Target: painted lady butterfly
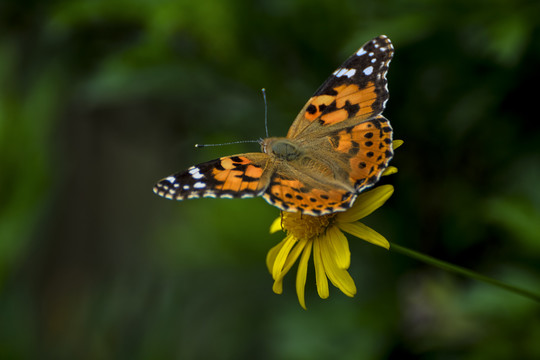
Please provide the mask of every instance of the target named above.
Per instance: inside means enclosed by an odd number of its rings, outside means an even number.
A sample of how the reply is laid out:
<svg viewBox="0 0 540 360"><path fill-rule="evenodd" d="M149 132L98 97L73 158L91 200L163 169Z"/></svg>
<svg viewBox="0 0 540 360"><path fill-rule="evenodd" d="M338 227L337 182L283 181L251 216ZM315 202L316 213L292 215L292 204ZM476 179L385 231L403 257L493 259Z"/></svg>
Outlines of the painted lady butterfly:
<svg viewBox="0 0 540 360"><path fill-rule="evenodd" d="M284 211L297 212L317 216L346 210L350 207L359 193L377 182L393 156L392 141L392 129L388 120L381 115L389 96L387 86L386 73L393 54L393 47L387 36L381 35L368 42L341 65L312 96L296 118L285 137L269 138L260 141L262 152L233 155L200 164L166 178L157 183L153 189L155 193L166 198L179 200L203 197L236 198L248 198L261 196L269 203Z"/></svg>

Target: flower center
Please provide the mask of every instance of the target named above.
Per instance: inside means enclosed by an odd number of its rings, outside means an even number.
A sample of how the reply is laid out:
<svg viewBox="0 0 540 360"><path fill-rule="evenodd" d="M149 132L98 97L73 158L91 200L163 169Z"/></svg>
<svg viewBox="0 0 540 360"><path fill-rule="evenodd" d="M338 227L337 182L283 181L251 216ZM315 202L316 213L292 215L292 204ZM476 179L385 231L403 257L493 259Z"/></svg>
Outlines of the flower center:
<svg viewBox="0 0 540 360"><path fill-rule="evenodd" d="M323 234L332 222L335 214L324 215L322 216L313 216L302 214L296 211L295 213L282 211L282 226L285 231L290 234L299 239L310 239L316 236Z"/></svg>

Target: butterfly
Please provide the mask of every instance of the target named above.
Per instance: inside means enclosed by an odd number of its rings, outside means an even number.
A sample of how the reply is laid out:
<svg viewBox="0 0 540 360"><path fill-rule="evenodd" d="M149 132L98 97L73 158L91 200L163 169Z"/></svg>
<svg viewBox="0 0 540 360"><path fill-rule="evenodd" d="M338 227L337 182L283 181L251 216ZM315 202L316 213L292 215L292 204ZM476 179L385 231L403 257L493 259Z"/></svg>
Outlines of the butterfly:
<svg viewBox="0 0 540 360"><path fill-rule="evenodd" d="M386 75L394 52L392 44L388 37L381 35L366 43L343 63L320 87L304 106L292 124L286 137L273 137L260 140L262 152L246 153L228 156L193 166L186 170L167 177L158 182L153 190L157 195L170 199L180 200L203 197L224 198L249 198L261 196L269 203L284 211L299 212L309 215L318 216L346 210L351 207L359 193L375 184L387 167L393 155L391 124L382 114L389 96Z"/></svg>

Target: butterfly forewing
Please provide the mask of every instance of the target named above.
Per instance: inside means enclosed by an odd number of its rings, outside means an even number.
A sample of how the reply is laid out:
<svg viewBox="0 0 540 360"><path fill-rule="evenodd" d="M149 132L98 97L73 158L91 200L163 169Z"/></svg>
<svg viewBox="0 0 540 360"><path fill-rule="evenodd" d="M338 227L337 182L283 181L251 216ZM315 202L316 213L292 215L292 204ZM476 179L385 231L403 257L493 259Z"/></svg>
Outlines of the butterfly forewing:
<svg viewBox="0 0 540 360"><path fill-rule="evenodd" d="M390 41L386 36L382 35L365 44L345 61L319 88L309 100L297 117L289 131L287 137L296 138L303 132L317 131L318 126L329 126L352 120L359 121L365 120L381 114L389 97L388 92L386 75L394 50Z"/></svg>
<svg viewBox="0 0 540 360"><path fill-rule="evenodd" d="M224 157L194 166L186 170L163 179L156 184L154 188L155 193L166 198L178 200L205 197L234 198L246 198L260 196L267 186L269 174L264 172L269 158L265 153L250 153Z"/></svg>

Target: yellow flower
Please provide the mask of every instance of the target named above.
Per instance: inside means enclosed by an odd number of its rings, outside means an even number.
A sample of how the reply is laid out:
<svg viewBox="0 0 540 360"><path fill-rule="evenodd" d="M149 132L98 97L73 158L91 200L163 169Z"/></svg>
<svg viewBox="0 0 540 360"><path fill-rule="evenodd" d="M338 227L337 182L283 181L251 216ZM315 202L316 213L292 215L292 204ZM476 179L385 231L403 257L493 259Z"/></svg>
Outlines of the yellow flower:
<svg viewBox="0 0 540 360"><path fill-rule="evenodd" d="M344 212L321 216L311 216L298 213L282 212L280 217L273 222L270 228L271 234L281 230L286 232L286 237L268 252L266 262L269 270L274 280L273 291L280 295L283 290L283 278L300 257L296 280L297 295L301 306L306 309L304 293L307 275L308 263L312 253L318 294L323 299L329 296L328 280L346 295L351 297L356 294L356 285L347 270L350 265L350 254L348 241L343 231L376 245L389 249L389 243L381 234L357 221L365 217L384 204L394 191L392 185L383 185L360 194L351 208ZM382 175L389 175L398 171L395 167L389 167ZM395 140L394 149L401 145L402 141Z"/></svg>
<svg viewBox="0 0 540 360"><path fill-rule="evenodd" d="M353 280L347 270L350 264L350 254L348 241L343 232L347 233L387 249L390 245L385 238L374 230L357 221L368 215L382 205L393 193L393 187L389 185L384 185L359 195L351 208L344 212L321 216L302 215L298 213L282 212L282 216L276 219L271 226L270 233L285 230L287 236L267 253L267 266L274 279L273 291L278 294L282 293L283 278L300 256L296 281L296 288L300 305L305 309L304 291L307 274L308 262L312 252L318 293L321 298L327 298L329 294L328 279L346 295L351 297L356 294L356 287Z"/></svg>

